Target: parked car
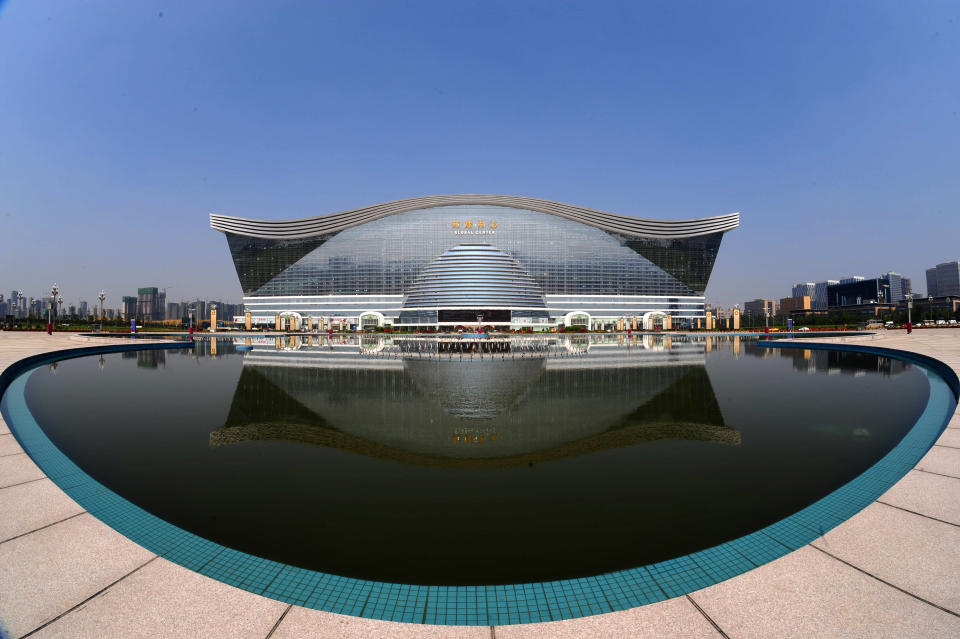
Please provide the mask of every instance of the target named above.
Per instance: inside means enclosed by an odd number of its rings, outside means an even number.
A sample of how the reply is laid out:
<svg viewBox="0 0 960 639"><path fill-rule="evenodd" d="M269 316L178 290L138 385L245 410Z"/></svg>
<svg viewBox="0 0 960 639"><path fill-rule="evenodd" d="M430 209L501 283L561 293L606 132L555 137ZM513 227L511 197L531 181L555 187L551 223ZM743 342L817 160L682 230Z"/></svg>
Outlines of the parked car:
<svg viewBox="0 0 960 639"><path fill-rule="evenodd" d="M796 330L800 331L804 331L803 332L812 330L808 327L801 327Z"/></svg>

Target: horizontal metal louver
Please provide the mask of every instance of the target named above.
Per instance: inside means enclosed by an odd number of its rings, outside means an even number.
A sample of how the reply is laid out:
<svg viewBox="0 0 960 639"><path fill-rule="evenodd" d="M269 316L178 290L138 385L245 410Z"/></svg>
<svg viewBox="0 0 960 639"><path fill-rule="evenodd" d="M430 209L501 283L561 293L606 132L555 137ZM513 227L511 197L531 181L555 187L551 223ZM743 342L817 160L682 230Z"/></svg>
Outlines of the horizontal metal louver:
<svg viewBox="0 0 960 639"><path fill-rule="evenodd" d="M513 307L546 308L542 289L522 266L506 252L490 244L461 244L446 251L425 267L408 292L403 304L405 308L482 307Z"/></svg>
<svg viewBox="0 0 960 639"><path fill-rule="evenodd" d="M489 205L536 211L572 220L610 232L629 236L666 239L686 238L733 230L739 225L739 212L712 217L683 220L661 220L635 217L596 210L543 199L520 196L476 194L458 194L415 197L315 217L287 220L259 220L214 214L210 215L211 228L222 232L265 239L296 239L331 234L388 216L420 209L461 205Z"/></svg>

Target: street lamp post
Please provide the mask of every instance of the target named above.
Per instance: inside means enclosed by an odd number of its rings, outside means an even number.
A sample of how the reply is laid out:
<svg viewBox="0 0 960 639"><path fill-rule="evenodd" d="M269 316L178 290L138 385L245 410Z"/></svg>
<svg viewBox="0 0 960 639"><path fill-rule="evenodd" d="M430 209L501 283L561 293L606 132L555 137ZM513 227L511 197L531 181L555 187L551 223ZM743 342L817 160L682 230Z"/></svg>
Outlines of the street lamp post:
<svg viewBox="0 0 960 639"><path fill-rule="evenodd" d="M20 306L21 308L23 298L24 298L22 290L17 290L17 309L14 315L19 318L20 312Z"/></svg>
<svg viewBox="0 0 960 639"><path fill-rule="evenodd" d="M47 332L52 335L53 320L52 316L52 312L53 306L56 302L56 299L59 292L59 289L56 283L54 283L51 289L51 304L48 308L48 319Z"/></svg>
<svg viewBox="0 0 960 639"><path fill-rule="evenodd" d="M61 294L57 299L58 305L58 317L60 316L59 315L62 310L62 305L64 301L64 300Z"/></svg>
<svg viewBox="0 0 960 639"><path fill-rule="evenodd" d="M98 298L100 302L100 330L102 330L102 323L104 318L103 311L103 307L104 301L106 297L105 293L102 289L98 294Z"/></svg>

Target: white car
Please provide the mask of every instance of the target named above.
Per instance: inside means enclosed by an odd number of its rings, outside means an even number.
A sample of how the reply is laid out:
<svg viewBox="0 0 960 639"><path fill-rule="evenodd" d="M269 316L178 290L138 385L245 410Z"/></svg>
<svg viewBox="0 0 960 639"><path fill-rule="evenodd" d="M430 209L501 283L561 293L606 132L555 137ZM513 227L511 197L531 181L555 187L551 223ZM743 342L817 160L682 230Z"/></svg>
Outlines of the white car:
<svg viewBox="0 0 960 639"><path fill-rule="evenodd" d="M800 331L808 331L812 330L808 327L801 327L796 330Z"/></svg>

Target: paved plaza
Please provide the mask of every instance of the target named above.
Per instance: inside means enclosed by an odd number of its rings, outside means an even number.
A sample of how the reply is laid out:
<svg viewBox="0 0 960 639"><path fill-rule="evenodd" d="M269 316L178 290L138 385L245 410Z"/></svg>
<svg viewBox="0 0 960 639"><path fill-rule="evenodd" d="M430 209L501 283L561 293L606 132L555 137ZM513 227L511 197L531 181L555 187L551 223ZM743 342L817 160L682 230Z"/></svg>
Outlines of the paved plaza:
<svg viewBox="0 0 960 639"><path fill-rule="evenodd" d="M293 606L220 583L152 554L88 514L49 480L21 449L4 422L0 422L0 629L10 637L251 637L281 639L300 637L449 637L506 638L561 637L960 637L960 412L918 465L873 504L804 548L744 574L685 596L625 611L559 622L489 627L428 626L361 619ZM823 340L907 350L938 358L960 374L960 329L887 332ZM88 338L59 334L0 332L0 371L24 357L54 350L91 345ZM97 339L96 344L130 341Z"/></svg>

